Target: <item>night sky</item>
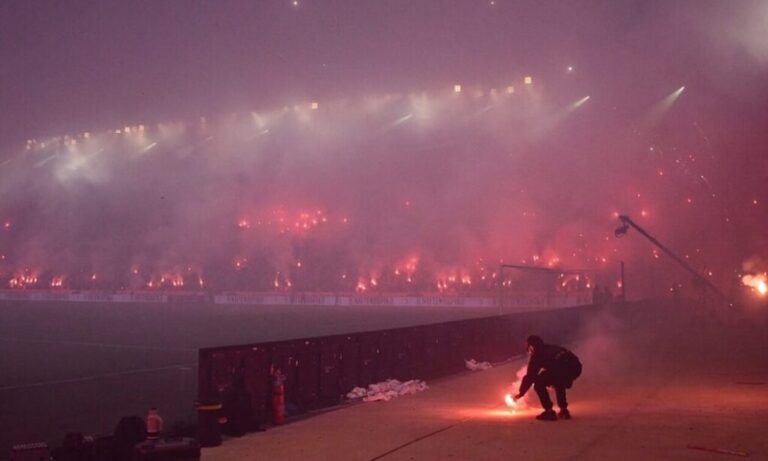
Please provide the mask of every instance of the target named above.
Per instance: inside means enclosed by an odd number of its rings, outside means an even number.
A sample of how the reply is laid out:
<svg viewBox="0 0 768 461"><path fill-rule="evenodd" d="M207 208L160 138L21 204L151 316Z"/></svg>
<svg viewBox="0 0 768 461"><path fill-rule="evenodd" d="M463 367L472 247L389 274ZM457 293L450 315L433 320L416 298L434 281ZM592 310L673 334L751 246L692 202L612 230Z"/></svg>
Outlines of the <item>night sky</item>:
<svg viewBox="0 0 768 461"><path fill-rule="evenodd" d="M620 242L613 239L616 212L632 216L725 290L742 275L767 271L768 163L768 3L757 1L410 1L266 1L205 2L52 2L4 1L0 6L0 238L0 284L34 273L44 286L57 277L80 283L97 273L111 287L136 287L165 274L192 273L227 288L269 289L291 279L303 290L323 289L347 275L354 284L405 269L415 257L425 287L453 277L490 275L497 261L614 271L619 258L635 264L635 286L649 290L649 268L669 282L690 283L635 233ZM253 230L278 212L295 224L309 210L347 229L330 228L312 236ZM146 126L146 136L132 144L114 141L115 130ZM497 100L512 85L516 103ZM677 100L663 100L685 85ZM602 275L602 283L614 284L613 275ZM64 136L81 141L66 146ZM275 115L294 112L290 121Z"/></svg>

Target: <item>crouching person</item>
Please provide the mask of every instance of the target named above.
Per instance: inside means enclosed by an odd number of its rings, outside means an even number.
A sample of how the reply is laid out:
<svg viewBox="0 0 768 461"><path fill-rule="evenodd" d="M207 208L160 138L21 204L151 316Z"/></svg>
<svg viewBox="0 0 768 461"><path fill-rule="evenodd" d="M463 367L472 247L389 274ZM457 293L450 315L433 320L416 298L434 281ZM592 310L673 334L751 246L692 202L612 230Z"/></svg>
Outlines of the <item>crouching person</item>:
<svg viewBox="0 0 768 461"><path fill-rule="evenodd" d="M514 401L522 398L532 385L545 412L537 416L537 420L550 421L558 420L558 416L562 419L571 419L566 396L566 390L571 388L574 380L581 375L582 365L577 356L567 349L560 346L544 343L541 337L533 335L527 338L527 349L530 356L526 374L522 380L518 394L514 396ZM557 415L553 409L553 405L547 387L554 387L556 399L560 411Z"/></svg>

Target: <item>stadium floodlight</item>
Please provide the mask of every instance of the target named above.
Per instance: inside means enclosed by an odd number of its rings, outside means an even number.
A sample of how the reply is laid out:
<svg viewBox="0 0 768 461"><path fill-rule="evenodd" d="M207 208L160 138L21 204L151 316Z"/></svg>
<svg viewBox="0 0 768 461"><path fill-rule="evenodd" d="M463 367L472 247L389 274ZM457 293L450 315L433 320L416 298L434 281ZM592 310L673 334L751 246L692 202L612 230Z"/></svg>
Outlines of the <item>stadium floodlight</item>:
<svg viewBox="0 0 768 461"><path fill-rule="evenodd" d="M513 94L515 90L514 86L507 86L506 90L507 94Z"/></svg>
<svg viewBox="0 0 768 461"><path fill-rule="evenodd" d="M311 104L311 109L313 110L317 110L319 107L319 103L315 101L314 100Z"/></svg>
<svg viewBox="0 0 768 461"><path fill-rule="evenodd" d="M460 93L462 90L462 86L459 84L455 84L453 88L455 94L456 93Z"/></svg>
<svg viewBox="0 0 768 461"><path fill-rule="evenodd" d="M525 76L524 79L524 83L527 85L532 85L533 81L533 80L532 76Z"/></svg>
<svg viewBox="0 0 768 461"><path fill-rule="evenodd" d="M394 122L392 126L394 127L399 125L414 117L414 113L410 113L401 117Z"/></svg>
<svg viewBox="0 0 768 461"><path fill-rule="evenodd" d="M590 98L590 96L586 96L576 101L569 106L567 110L570 112L578 108L588 101Z"/></svg>
<svg viewBox="0 0 768 461"><path fill-rule="evenodd" d="M658 117L662 114L666 113L685 90L685 86L682 86L667 96L661 101L657 105L654 109L654 115Z"/></svg>
<svg viewBox="0 0 768 461"><path fill-rule="evenodd" d="M685 89L685 86L682 86L676 90L668 96L662 101L662 105L663 105L665 109L668 109L682 93Z"/></svg>

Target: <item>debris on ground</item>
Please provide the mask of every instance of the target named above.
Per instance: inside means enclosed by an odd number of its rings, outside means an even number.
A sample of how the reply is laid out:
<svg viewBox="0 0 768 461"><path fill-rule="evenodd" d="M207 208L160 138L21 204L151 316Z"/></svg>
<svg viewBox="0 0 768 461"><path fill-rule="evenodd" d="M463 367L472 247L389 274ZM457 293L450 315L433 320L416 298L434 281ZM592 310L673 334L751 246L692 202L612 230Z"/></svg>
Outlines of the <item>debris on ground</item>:
<svg viewBox="0 0 768 461"><path fill-rule="evenodd" d="M347 398L352 400L357 399L361 399L366 402L379 401L388 401L396 397L404 395L414 394L428 389L426 382L418 380L411 380L404 382L394 379L389 379L382 382L369 385L368 388L356 387L347 394Z"/></svg>
<svg viewBox="0 0 768 461"><path fill-rule="evenodd" d="M492 366L489 362L485 361L483 362L479 362L474 359L468 359L470 360L465 360L466 368L472 371L477 371L486 370L492 368Z"/></svg>

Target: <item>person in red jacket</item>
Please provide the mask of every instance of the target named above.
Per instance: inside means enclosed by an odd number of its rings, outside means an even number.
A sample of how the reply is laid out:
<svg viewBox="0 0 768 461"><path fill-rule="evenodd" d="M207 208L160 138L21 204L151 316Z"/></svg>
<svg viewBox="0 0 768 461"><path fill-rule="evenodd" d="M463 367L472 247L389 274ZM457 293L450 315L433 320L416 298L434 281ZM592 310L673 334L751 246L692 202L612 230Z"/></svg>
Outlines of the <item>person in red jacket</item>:
<svg viewBox="0 0 768 461"><path fill-rule="evenodd" d="M567 349L560 346L545 343L540 336L532 335L527 338L527 349L531 355L528 365L526 374L523 378L517 395L512 398L518 400L533 386L545 411L537 416L537 420L550 421L557 421L558 415L562 419L571 419L566 396L566 390L572 387L573 381L581 375L582 365L577 356ZM560 409L559 415L553 411L553 405L547 387L554 387L557 403Z"/></svg>

